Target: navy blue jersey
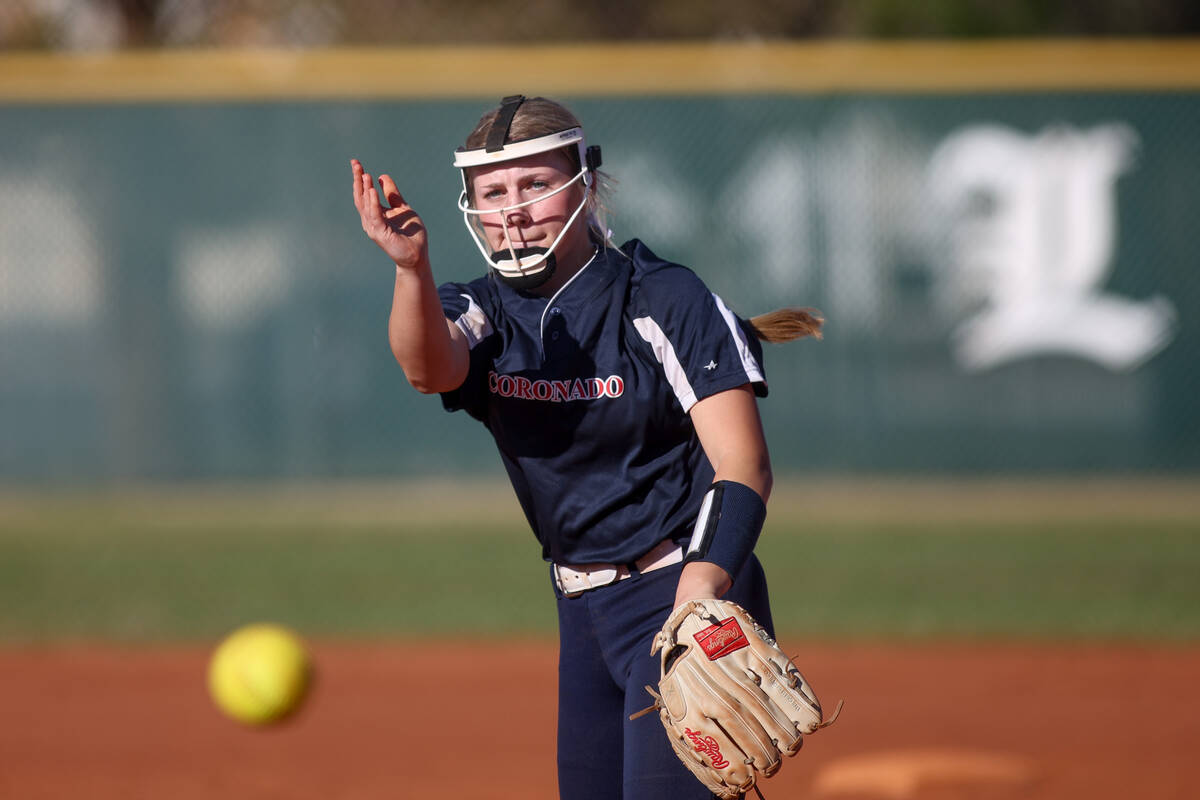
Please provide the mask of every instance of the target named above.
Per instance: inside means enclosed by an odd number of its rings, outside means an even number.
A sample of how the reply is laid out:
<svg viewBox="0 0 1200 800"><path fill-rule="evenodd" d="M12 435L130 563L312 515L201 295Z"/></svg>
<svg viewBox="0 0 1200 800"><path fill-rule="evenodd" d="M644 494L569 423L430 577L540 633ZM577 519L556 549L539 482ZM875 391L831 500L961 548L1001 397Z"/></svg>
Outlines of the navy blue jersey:
<svg viewBox="0 0 1200 800"><path fill-rule="evenodd" d="M467 284L448 283L438 289L446 315L466 334L470 345L470 370L462 387L441 396L447 410L465 410L490 430L521 505L547 560L568 564L631 563L665 538L687 538L714 475L687 412L704 397L750 383L761 397L767 394L759 342L691 270L659 259L636 239L619 249L601 248L593 260L550 299L520 292L487 275Z"/></svg>

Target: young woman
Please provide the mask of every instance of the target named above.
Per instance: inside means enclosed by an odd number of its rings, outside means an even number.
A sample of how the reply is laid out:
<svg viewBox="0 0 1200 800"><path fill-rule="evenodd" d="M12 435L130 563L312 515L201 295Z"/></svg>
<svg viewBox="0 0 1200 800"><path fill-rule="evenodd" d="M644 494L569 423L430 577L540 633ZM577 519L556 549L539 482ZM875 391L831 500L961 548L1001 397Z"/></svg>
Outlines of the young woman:
<svg viewBox="0 0 1200 800"><path fill-rule="evenodd" d="M747 321L736 316L690 270L659 258L637 239L617 247L610 242L601 217L606 184L597 147L587 147L580 122L560 103L514 95L483 117L454 157L464 185L459 209L488 266L487 274L467 284L436 284L429 261L425 226L387 174L379 177L379 189L357 160L352 161L354 201L365 232L396 265L389 333L391 348L411 385L423 393L440 393L447 410L463 410L487 426L551 571L560 629L558 756L560 796L565 800L684 800L711 796L678 760L660 726L651 719L627 719L651 702L643 687L658 684L658 659L650 656L652 640L674 607L693 598L723 597L741 605L772 630L764 573L752 551L763 521L773 476L755 399L767 395L758 339L782 341L819 333L821 320L805 311L783 310Z"/></svg>

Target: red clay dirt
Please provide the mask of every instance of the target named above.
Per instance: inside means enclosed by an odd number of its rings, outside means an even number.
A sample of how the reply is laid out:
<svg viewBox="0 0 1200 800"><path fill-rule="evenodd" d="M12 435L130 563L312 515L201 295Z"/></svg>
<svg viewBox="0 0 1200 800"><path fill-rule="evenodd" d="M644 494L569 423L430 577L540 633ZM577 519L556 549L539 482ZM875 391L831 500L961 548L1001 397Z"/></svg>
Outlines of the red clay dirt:
<svg viewBox="0 0 1200 800"><path fill-rule="evenodd" d="M275 729L249 731L220 716L207 698L204 679L208 651L198 648L165 650L86 646L0 650L0 797L16 800L138 800L439 798L503 800L550 800L557 796L554 772L555 645L536 641L493 646L405 641L371 645L318 642L312 645L320 677L309 703L296 718ZM840 721L808 739L803 750L761 787L769 800L808 798L927 800L1173 800L1200 796L1200 693L1200 647L877 645L793 643L783 640L829 709L842 697L847 702Z"/></svg>

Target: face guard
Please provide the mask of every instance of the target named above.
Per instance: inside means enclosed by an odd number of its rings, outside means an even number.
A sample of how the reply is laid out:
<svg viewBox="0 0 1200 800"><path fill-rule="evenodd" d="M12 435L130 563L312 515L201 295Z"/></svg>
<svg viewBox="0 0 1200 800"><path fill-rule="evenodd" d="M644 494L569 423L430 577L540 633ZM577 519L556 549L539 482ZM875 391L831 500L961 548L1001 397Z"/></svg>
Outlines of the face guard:
<svg viewBox="0 0 1200 800"><path fill-rule="evenodd" d="M582 129L578 127L517 142L504 143L511 121L524 97L514 96L503 99L499 114L489 133L485 147L473 149L457 148L453 165L462 171L463 191L457 204L467 228L481 254L501 280L518 289L531 289L542 284L552 276L555 267L554 250L585 208L594 189L594 170L600 165L600 148L586 146ZM496 208L480 209L471 207L470 189L466 171L470 167L488 166L572 146L577 148L581 168L575 176L555 190L532 200ZM577 182L582 182L584 189L583 198L549 247L518 247L514 245L507 219L511 211L533 205L566 190ZM478 218L487 215L497 215L504 232L505 248L494 252L490 249Z"/></svg>

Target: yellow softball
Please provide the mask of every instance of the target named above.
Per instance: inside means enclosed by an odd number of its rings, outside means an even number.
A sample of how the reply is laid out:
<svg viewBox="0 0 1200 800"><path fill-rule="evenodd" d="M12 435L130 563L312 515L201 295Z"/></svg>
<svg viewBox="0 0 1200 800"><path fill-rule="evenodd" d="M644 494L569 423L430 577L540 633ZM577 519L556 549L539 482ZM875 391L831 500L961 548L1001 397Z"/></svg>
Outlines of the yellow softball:
<svg viewBox="0 0 1200 800"><path fill-rule="evenodd" d="M302 703L311 682L312 664L306 647L295 633L281 625L262 623L239 628L226 637L213 652L208 668L208 688L213 701L228 716L245 724L259 726L277 722L296 710Z"/></svg>

